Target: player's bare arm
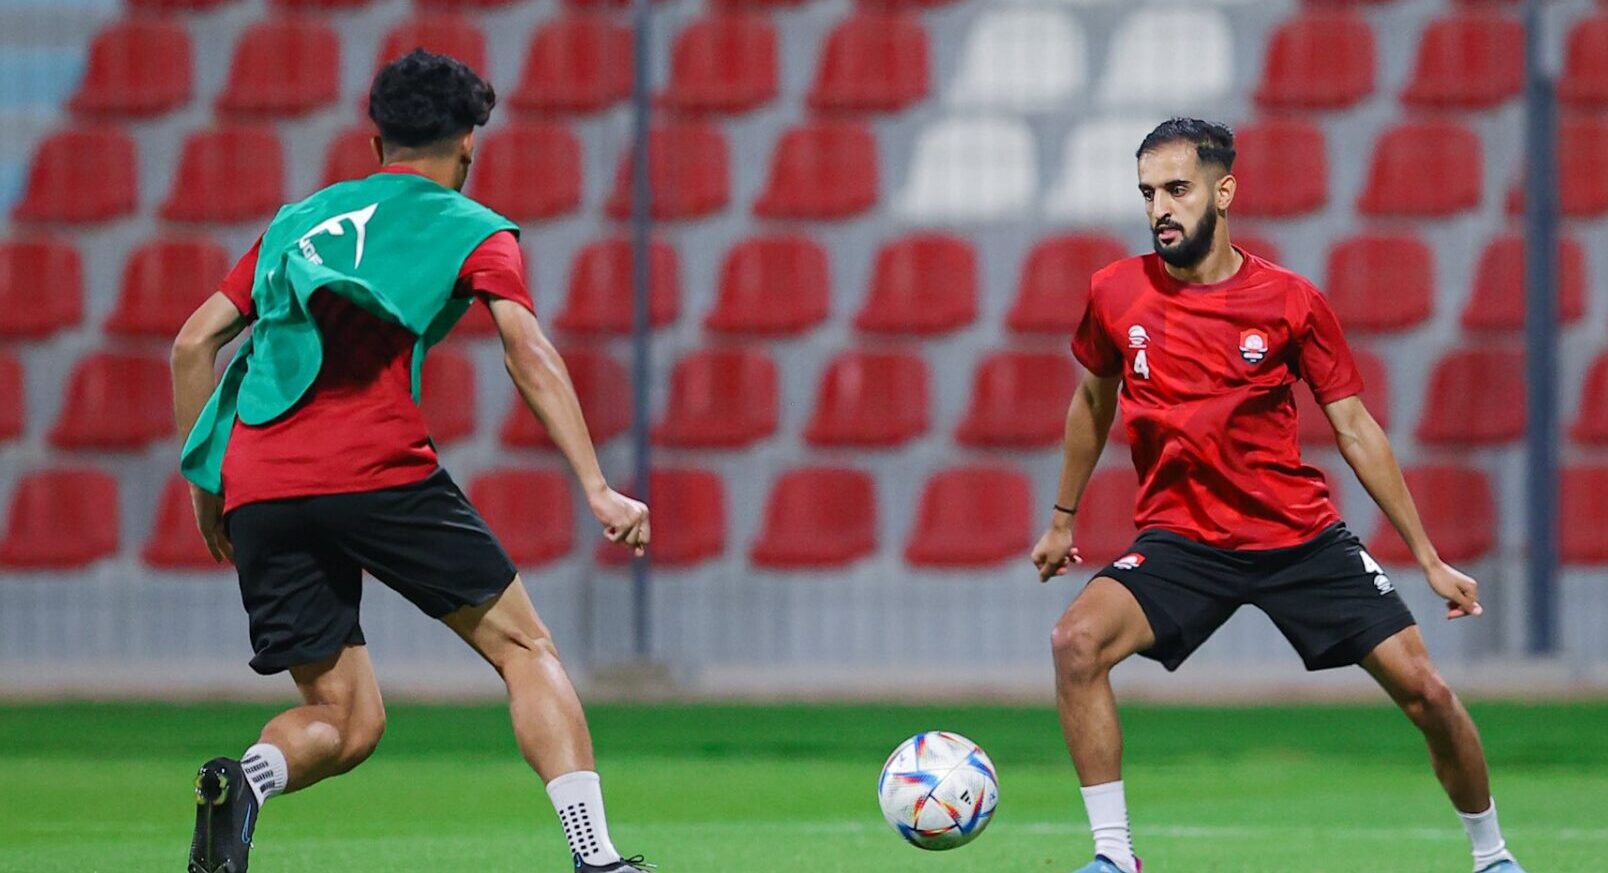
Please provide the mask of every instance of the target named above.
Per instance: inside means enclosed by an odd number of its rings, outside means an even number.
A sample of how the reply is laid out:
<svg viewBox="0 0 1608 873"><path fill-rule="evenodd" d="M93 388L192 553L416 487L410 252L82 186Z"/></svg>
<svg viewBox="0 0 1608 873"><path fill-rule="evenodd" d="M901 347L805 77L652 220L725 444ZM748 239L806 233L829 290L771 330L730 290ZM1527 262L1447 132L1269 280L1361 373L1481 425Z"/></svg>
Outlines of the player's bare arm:
<svg viewBox="0 0 1608 873"><path fill-rule="evenodd" d="M1387 436L1358 397L1351 396L1322 407L1333 428L1338 448L1370 495L1402 537L1424 572L1431 588L1447 601L1447 619L1481 615L1484 610L1478 601L1478 582L1441 560L1424 528Z"/></svg>
<svg viewBox="0 0 1608 873"><path fill-rule="evenodd" d="M642 555L651 538L647 505L611 490L601 470L575 390L561 356L542 331L534 313L515 302L498 299L489 304L504 347L505 366L529 409L539 418L576 473L592 511L612 541L624 544Z"/></svg>
<svg viewBox="0 0 1608 873"><path fill-rule="evenodd" d="M1116 413L1121 376L1102 377L1086 372L1075 393L1067 412L1062 470L1057 491L1056 505L1048 527L1035 546L1031 558L1043 581L1067 573L1072 565L1082 561L1073 543L1075 513L1093 470L1103 450Z"/></svg>
<svg viewBox="0 0 1608 873"><path fill-rule="evenodd" d="M215 367L218 352L244 329L247 322L236 307L222 294L214 293L188 318L175 339L171 353L171 366L177 433L189 434L216 385ZM222 524L223 498L191 483L189 489L198 527L215 561L232 560L232 548Z"/></svg>

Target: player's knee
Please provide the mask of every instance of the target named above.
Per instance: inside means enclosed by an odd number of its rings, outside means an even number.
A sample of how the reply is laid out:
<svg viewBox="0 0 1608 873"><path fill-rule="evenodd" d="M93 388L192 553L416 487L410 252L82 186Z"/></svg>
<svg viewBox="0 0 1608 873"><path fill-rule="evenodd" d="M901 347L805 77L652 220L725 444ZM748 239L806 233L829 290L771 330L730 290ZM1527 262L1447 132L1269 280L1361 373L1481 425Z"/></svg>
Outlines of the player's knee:
<svg viewBox="0 0 1608 873"><path fill-rule="evenodd" d="M1067 617L1058 622L1052 631L1051 643L1058 671L1063 679L1073 681L1087 681L1096 678L1111 667L1105 661L1101 637L1093 623L1078 617Z"/></svg>
<svg viewBox="0 0 1608 873"><path fill-rule="evenodd" d="M1419 725L1435 724L1440 722L1456 709L1457 702L1454 692L1437 671L1430 667L1425 667L1415 677L1403 701L1403 707L1410 718Z"/></svg>
<svg viewBox="0 0 1608 873"><path fill-rule="evenodd" d="M559 655L556 645L548 634L542 633L532 633L521 631L509 632L500 649L501 657L494 663L500 672L504 672L511 667L559 661Z"/></svg>
<svg viewBox="0 0 1608 873"><path fill-rule="evenodd" d="M378 746L386 730L386 716L383 710L373 713L366 713L349 721L343 737L343 757L350 766L355 766L370 757Z"/></svg>

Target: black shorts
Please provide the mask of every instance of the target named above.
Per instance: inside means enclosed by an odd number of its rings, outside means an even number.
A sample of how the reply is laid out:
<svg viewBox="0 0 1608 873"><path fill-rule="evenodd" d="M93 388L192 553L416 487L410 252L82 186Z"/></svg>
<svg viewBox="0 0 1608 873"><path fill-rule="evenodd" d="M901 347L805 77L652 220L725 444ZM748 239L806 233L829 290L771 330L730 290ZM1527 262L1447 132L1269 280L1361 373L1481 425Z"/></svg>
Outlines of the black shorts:
<svg viewBox="0 0 1608 873"><path fill-rule="evenodd" d="M443 469L417 483L381 490L257 502L234 509L226 518L255 655L250 664L258 673L269 674L328 658L347 646L365 642L358 618L364 570L436 619L463 607L482 604L506 590L517 569L475 509Z"/></svg>
<svg viewBox="0 0 1608 873"><path fill-rule="evenodd" d="M1141 653L1174 671L1242 605L1251 604L1267 614L1301 657L1308 671L1357 664L1380 643L1416 622L1388 578L1343 523L1337 523L1300 546L1265 550L1226 550L1204 545L1172 532L1152 530L1142 532L1125 555L1096 574L1121 582L1137 599L1155 633L1155 646Z"/></svg>

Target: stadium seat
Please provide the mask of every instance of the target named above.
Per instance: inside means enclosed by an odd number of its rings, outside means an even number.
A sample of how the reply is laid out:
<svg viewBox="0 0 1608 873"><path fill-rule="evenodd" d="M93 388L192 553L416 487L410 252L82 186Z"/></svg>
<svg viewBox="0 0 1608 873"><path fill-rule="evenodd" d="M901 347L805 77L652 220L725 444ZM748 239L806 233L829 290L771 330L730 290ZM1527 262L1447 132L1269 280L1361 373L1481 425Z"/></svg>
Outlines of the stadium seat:
<svg viewBox="0 0 1608 873"><path fill-rule="evenodd" d="M468 190L470 196L511 220L525 222L549 219L575 212L581 206L583 165L580 141L566 125L554 122L515 122L485 134L478 147Z"/></svg>
<svg viewBox="0 0 1608 873"><path fill-rule="evenodd" d="M749 556L754 565L771 569L822 569L842 566L872 555L877 547L875 482L870 475L857 469L816 467L789 471L778 478L767 501L763 529L754 542Z"/></svg>
<svg viewBox="0 0 1608 873"><path fill-rule="evenodd" d="M1580 565L1587 564L1595 565L1608 564L1608 538L1602 534L1608 521L1608 467L1576 465L1560 471L1559 482L1560 489L1558 514L1560 521L1559 551L1564 563Z"/></svg>
<svg viewBox="0 0 1608 873"><path fill-rule="evenodd" d="M449 347L436 347L425 358L421 374L421 407L432 441L439 445L446 445L473 434L476 423L476 409L475 368L472 361L460 351Z"/></svg>
<svg viewBox="0 0 1608 873"><path fill-rule="evenodd" d="M470 17L448 12L422 13L398 23L387 32L376 57L375 70L417 48L422 48L456 58L472 69L483 74L488 73L485 37Z"/></svg>
<svg viewBox="0 0 1608 873"><path fill-rule="evenodd" d="M1354 9L1310 10L1286 21L1275 30L1266 53L1261 82L1254 94L1257 104L1266 109L1341 109L1353 106L1373 93L1376 77L1375 36L1366 18Z"/></svg>
<svg viewBox="0 0 1608 873"><path fill-rule="evenodd" d="M26 389L23 369L20 361L5 351L0 349L0 443L19 437L24 432L26 415Z"/></svg>
<svg viewBox="0 0 1608 873"><path fill-rule="evenodd" d="M115 335L158 338L171 341L194 310L216 291L233 264L229 252L216 242L205 238L166 237L153 240L135 249L124 263L121 290L114 310L106 323L106 332Z"/></svg>
<svg viewBox="0 0 1608 873"><path fill-rule="evenodd" d="M674 568L694 565L719 556L725 551L726 525L724 488L720 477L715 472L699 469L659 469L651 472L649 499L654 510L652 530L652 559L655 565ZM605 541L599 545L597 557L600 563L616 565L625 563L631 554L628 548Z"/></svg>
<svg viewBox="0 0 1608 873"><path fill-rule="evenodd" d="M1393 233L1366 233L1343 240L1335 245L1328 254L1325 289L1331 305L1343 328L1364 331L1390 331L1414 328L1428 320L1433 313L1435 292L1434 257L1430 248L1420 237L1408 232Z"/></svg>
<svg viewBox="0 0 1608 873"><path fill-rule="evenodd" d="M724 209L730 200L730 178L728 145L718 127L701 121L676 121L651 129L648 151L651 218L671 220L701 217ZM621 157L612 194L607 204L607 213L613 219L628 219L632 210L632 152L628 149Z"/></svg>
<svg viewBox="0 0 1608 873"><path fill-rule="evenodd" d="M932 475L924 488L905 551L905 559L910 565L930 567L975 567L1022 559L1032 545L1032 487L1027 477L1012 468L979 466L945 470Z"/></svg>
<svg viewBox="0 0 1608 873"><path fill-rule="evenodd" d="M1382 360L1364 348L1353 347L1353 356L1364 386L1360 396L1370 413L1385 431L1390 429L1391 417L1390 370ZM1314 447L1335 448L1335 440L1333 429L1307 384L1293 386L1296 399L1299 439L1303 445Z"/></svg>
<svg viewBox="0 0 1608 873"><path fill-rule="evenodd" d="M1474 288L1461 316L1461 325L1467 330L1518 330L1524 327L1526 316L1526 274L1525 239L1519 234L1507 234L1492 241L1482 253L1474 274ZM1558 259L1558 314L1560 324L1578 323L1584 313L1586 289L1584 252L1578 240L1566 238L1559 240Z"/></svg>
<svg viewBox="0 0 1608 873"><path fill-rule="evenodd" d="M512 95L510 105L517 110L540 112L594 112L627 99L631 94L633 65L633 39L630 31L625 25L606 16L561 15L540 26L529 48L520 81Z"/></svg>
<svg viewBox="0 0 1608 873"><path fill-rule="evenodd" d="M1328 199L1328 165L1323 131L1314 123L1295 119L1278 119L1242 126L1236 132L1237 155L1233 170L1240 183L1233 206L1236 216L1286 218L1310 214L1324 208Z"/></svg>
<svg viewBox="0 0 1608 873"><path fill-rule="evenodd" d="M1120 241L1103 233L1049 237L1037 242L1024 260L1016 297L1006 316L1006 324L1012 331L1020 333L1051 333L1068 338L1081 320L1086 304L1093 273L1124 257L1127 249Z"/></svg>
<svg viewBox="0 0 1608 873"><path fill-rule="evenodd" d="M99 471L57 469L24 475L13 493L5 537L0 543L0 567L22 570L63 570L81 567L117 553L119 538L118 487L113 476Z"/></svg>
<svg viewBox="0 0 1608 873"><path fill-rule="evenodd" d="M1135 517L1138 486L1137 475L1131 464L1125 461L1095 470L1079 502L1079 514L1075 523L1075 542L1086 566L1098 567L1125 554L1137 536Z"/></svg>
<svg viewBox="0 0 1608 873"><path fill-rule="evenodd" d="M1045 353L1005 351L991 354L984 358L975 371L970 405L956 432L956 442L977 447L1035 448L1059 445L1064 435L1067 411L1076 386L1077 365L1069 352Z"/></svg>
<svg viewBox="0 0 1608 873"><path fill-rule="evenodd" d="M1593 361L1588 368L1583 382L1577 416L1569 434L1575 441L1582 444L1596 446L1608 445L1608 354L1602 354Z"/></svg>
<svg viewBox="0 0 1608 873"><path fill-rule="evenodd" d="M285 201L285 171L282 145L273 128L264 126L214 128L191 134L184 142L180 162L166 201L160 210L161 217L170 221L191 222L237 223L271 217Z"/></svg>
<svg viewBox="0 0 1608 873"><path fill-rule="evenodd" d="M1446 217L1479 206L1483 163L1480 138L1466 126L1451 120L1428 120L1400 124L1388 130L1376 143L1366 187L1358 201L1358 210L1365 215L1384 217Z"/></svg>
<svg viewBox="0 0 1608 873"><path fill-rule="evenodd" d="M847 218L864 212L874 206L878 198L878 171L875 139L868 127L853 121L816 121L792 128L781 136L773 155L766 187L754 205L754 213L762 217L829 220Z"/></svg>
<svg viewBox="0 0 1608 873"><path fill-rule="evenodd" d="M47 337L59 330L79 324L84 316L83 268L78 251L69 242L48 238L34 238L0 242L0 339L37 339Z"/></svg>
<svg viewBox="0 0 1608 873"><path fill-rule="evenodd" d="M1232 85L1234 48L1230 25L1222 11L1208 8L1172 8L1139 8L1118 24L1110 40L1107 65L1101 82L1100 99L1104 106L1126 110L1143 105L1182 109L1225 98ZM1188 75L1176 75L1172 70L1177 58L1189 57Z"/></svg>
<svg viewBox="0 0 1608 873"><path fill-rule="evenodd" d="M677 35L671 48L669 85L659 99L669 110L691 113L741 113L755 109L775 99L777 92L777 34L768 17L763 12L716 12L695 20Z"/></svg>
<svg viewBox="0 0 1608 873"><path fill-rule="evenodd" d="M1424 108L1489 108L1517 96L1523 88L1525 35L1521 22L1510 13L1489 9L1465 9L1429 23L1421 37L1412 77L1401 98L1406 105Z"/></svg>
<svg viewBox="0 0 1608 873"><path fill-rule="evenodd" d="M1608 138L1608 120L1591 115L1574 115L1562 119L1559 124L1558 177L1566 183L1559 186L1560 210L1565 217L1592 218L1608 213L1608 154L1604 153L1602 145ZM1518 214L1524 211L1525 198L1522 180L1509 191L1507 207L1509 213Z"/></svg>
<svg viewBox="0 0 1608 873"><path fill-rule="evenodd" d="M823 322L828 315L830 282L828 257L824 247L803 235L774 235L743 240L729 250L722 265L716 303L704 320L705 328L715 332L763 335L787 335L799 333Z"/></svg>
<svg viewBox="0 0 1608 873"><path fill-rule="evenodd" d="M1453 446L1469 446L1512 443L1522 437L1527 399L1523 353L1519 349L1478 347L1453 350L1436 363L1430 377L1423 416L1419 422L1417 437L1423 443Z"/></svg>
<svg viewBox="0 0 1608 873"><path fill-rule="evenodd" d="M1142 140L1154 128L1154 121L1131 118L1104 118L1078 125L1068 134L1062 153L1060 177L1045 199L1045 212L1052 219L1090 225L1129 224L1142 220L1144 204L1135 186L1135 151Z"/></svg>
<svg viewBox="0 0 1608 873"><path fill-rule="evenodd" d="M1557 83L1557 97L1563 104L1582 109L1600 109L1608 106L1608 10L1578 21L1569 32L1563 72Z"/></svg>
<svg viewBox="0 0 1608 873"><path fill-rule="evenodd" d="M599 447L631 427L631 384L628 372L621 363L600 350L578 348L562 352L562 356L573 384L592 439ZM507 447L553 448L554 444L543 426L516 393L500 430L500 440Z"/></svg>
<svg viewBox="0 0 1608 873"><path fill-rule="evenodd" d="M132 214L137 208L136 144L133 138L116 128L92 127L60 131L46 137L36 145L24 192L11 214L19 221L78 223L99 222Z"/></svg>
<svg viewBox="0 0 1608 873"><path fill-rule="evenodd" d="M811 445L883 447L896 446L926 432L929 418L929 372L925 361L916 355L895 351L860 351L841 354L828 364L822 376L815 409L806 429L805 438Z"/></svg>
<svg viewBox="0 0 1608 873"><path fill-rule="evenodd" d="M663 418L653 432L653 438L658 444L681 448L739 448L771 436L776 431L779 412L778 372L775 363L761 351L746 349L717 349L694 352L679 360L670 374L669 397Z"/></svg>
<svg viewBox="0 0 1608 873"><path fill-rule="evenodd" d="M221 564L214 559L197 528L188 483L182 476L174 475L165 484L157 505L154 524L140 553L144 563L151 568L174 570L228 570L228 564Z"/></svg>
<svg viewBox="0 0 1608 873"><path fill-rule="evenodd" d="M1001 6L985 10L972 22L960 55L959 68L945 97L954 109L970 109L1033 112L1060 110L1087 90L1088 52L1084 34L1077 19L1055 7Z"/></svg>
<svg viewBox="0 0 1608 873"><path fill-rule="evenodd" d="M112 23L96 35L90 45L87 66L76 92L69 102L69 108L80 114L102 116L147 117L167 112L187 104L193 94L193 49L188 33L180 22L158 18L135 18Z"/></svg>
<svg viewBox="0 0 1608 873"><path fill-rule="evenodd" d="M326 146L324 166L323 183L326 187L340 182L365 178L380 170L380 165L372 146L372 139L377 133L372 123L364 122L336 133Z"/></svg>
<svg viewBox="0 0 1608 873"><path fill-rule="evenodd" d="M1403 474L1423 522L1441 557L1449 562L1474 561L1490 554L1495 545L1496 513L1491 485L1484 470L1470 467L1445 465L1428 465L1404 469ZM1404 541L1382 513L1376 513L1377 520L1366 549L1379 561L1388 564L1412 564L1414 560Z"/></svg>
<svg viewBox="0 0 1608 873"><path fill-rule="evenodd" d="M329 24L311 18L272 18L250 25L241 32L231 64L227 83L217 99L216 108L219 112L248 117L284 117L302 115L337 101L340 83L340 36Z"/></svg>
<svg viewBox="0 0 1608 873"><path fill-rule="evenodd" d="M470 10L481 10L509 6L522 0L414 0L415 4L423 9Z"/></svg>
<svg viewBox="0 0 1608 873"><path fill-rule="evenodd" d="M50 444L56 448L111 451L140 449L172 434L173 424L169 366L165 356L109 352L87 354L73 367L63 406L49 435Z"/></svg>
<svg viewBox="0 0 1608 873"><path fill-rule="evenodd" d="M237 2L237 0L126 0L128 6L132 9L145 12L188 11L197 12L208 11L218 7Z"/></svg>
<svg viewBox="0 0 1608 873"><path fill-rule="evenodd" d="M291 12L314 11L346 11L358 9L376 2L376 0L270 0L270 5L274 8Z"/></svg>
<svg viewBox="0 0 1608 873"><path fill-rule="evenodd" d="M575 520L572 498L568 478L561 472L549 470L502 468L484 471L471 482L468 491L469 500L481 513L510 558L520 567L537 567L568 556L573 551Z"/></svg>
<svg viewBox="0 0 1608 873"><path fill-rule="evenodd" d="M827 37L807 100L810 108L823 112L896 112L927 97L930 75L927 35L918 17L908 13L860 10L838 24Z"/></svg>
<svg viewBox="0 0 1608 873"><path fill-rule="evenodd" d="M1037 189L1036 148L1031 131L1021 120L962 116L939 120L918 133L905 186L897 200L896 211L903 217L922 224L1002 221L1021 217L1028 209Z"/></svg>
<svg viewBox="0 0 1608 873"><path fill-rule="evenodd" d="M971 324L977 316L978 278L977 253L970 241L960 237L937 233L921 233L893 240L883 245L877 253L870 290L855 320L856 329L874 333L937 334L949 332Z"/></svg>
<svg viewBox="0 0 1608 873"><path fill-rule="evenodd" d="M633 329L634 312L633 257L632 241L622 236L588 244L578 251L572 265L565 305L554 324L562 330L584 334L602 333L629 334ZM681 293L679 256L668 243L655 239L649 245L649 325L655 328L668 326L677 320Z"/></svg>

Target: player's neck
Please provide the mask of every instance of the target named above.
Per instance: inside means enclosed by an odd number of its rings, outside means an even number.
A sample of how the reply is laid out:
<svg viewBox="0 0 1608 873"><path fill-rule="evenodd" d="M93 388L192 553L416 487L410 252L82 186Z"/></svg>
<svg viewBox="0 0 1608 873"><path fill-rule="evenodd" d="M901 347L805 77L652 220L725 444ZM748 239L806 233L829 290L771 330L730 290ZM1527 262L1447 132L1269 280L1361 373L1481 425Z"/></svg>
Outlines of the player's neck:
<svg viewBox="0 0 1608 873"><path fill-rule="evenodd" d="M446 188L454 188L459 164L456 158L415 157L388 161L384 167L409 170L427 178Z"/></svg>
<svg viewBox="0 0 1608 873"><path fill-rule="evenodd" d="M1243 266L1244 258L1230 243L1225 232L1215 241L1211 249L1201 261L1191 267L1179 267L1163 262L1164 269L1175 279L1185 284L1211 285L1222 282L1236 275Z"/></svg>

